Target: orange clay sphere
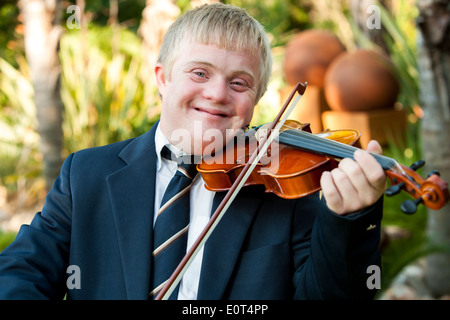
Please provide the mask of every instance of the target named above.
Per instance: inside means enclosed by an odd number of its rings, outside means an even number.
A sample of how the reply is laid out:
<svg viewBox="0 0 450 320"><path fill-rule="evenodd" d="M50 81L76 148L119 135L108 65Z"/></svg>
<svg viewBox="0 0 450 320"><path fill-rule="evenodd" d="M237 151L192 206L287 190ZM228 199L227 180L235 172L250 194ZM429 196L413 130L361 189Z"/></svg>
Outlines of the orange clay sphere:
<svg viewBox="0 0 450 320"><path fill-rule="evenodd" d="M330 63L340 54L345 51L345 47L334 34L329 31L323 30L313 29L301 32L290 41L286 46L284 65L284 73L286 81L291 85L295 85L299 82L308 82L308 85L314 85L319 87L323 87L325 74Z"/></svg>
<svg viewBox="0 0 450 320"><path fill-rule="evenodd" d="M324 91L327 102L331 109L335 111L364 111L376 109L380 109L393 108L398 96L400 88L399 83L395 75L394 66L390 60L385 56L369 50L358 50L352 53L347 53L343 54L333 61L326 73Z"/></svg>

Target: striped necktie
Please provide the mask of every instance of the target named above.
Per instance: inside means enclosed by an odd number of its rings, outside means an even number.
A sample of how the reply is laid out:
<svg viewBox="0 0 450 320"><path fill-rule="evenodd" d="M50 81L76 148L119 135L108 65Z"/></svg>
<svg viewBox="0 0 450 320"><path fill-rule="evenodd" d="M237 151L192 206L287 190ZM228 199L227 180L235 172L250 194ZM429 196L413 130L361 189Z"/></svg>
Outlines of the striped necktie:
<svg viewBox="0 0 450 320"><path fill-rule="evenodd" d="M174 176L170 182L164 194L154 227L153 250L152 256L153 260L153 267L150 297L155 298L178 265L186 253L187 241L187 232L189 224L190 215L189 192L193 179L197 173L195 164L190 157L187 162L185 157L177 159L165 145L161 152L162 157L171 160L175 160L178 164L178 168ZM178 291L178 286L170 296L170 299L176 299Z"/></svg>

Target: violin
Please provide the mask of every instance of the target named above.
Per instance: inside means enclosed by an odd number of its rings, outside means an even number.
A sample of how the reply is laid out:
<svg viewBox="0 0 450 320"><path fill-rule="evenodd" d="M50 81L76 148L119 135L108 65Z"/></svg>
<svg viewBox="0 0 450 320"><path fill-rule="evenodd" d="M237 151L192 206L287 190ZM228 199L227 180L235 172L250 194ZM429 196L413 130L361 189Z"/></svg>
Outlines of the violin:
<svg viewBox="0 0 450 320"><path fill-rule="evenodd" d="M275 162L263 161L258 163L244 185L263 185L266 191L286 199L295 199L309 195L320 190L320 177L324 171L330 171L338 166L338 159L352 158L355 151L360 147L360 133L355 130L329 130L316 134L312 134L309 125L292 120L287 120L283 126L277 140L271 143L265 157ZM412 195L415 200L405 200L400 207L405 214L411 214L415 213L419 204L423 204L430 209L439 210L449 199L449 193L447 183L441 179L437 171L432 171L425 180L415 171L426 163L422 160L418 161L409 167L400 164L394 159L382 155L372 154L385 171L391 185L386 191L386 195L391 196L397 194L402 190ZM207 156L198 164L197 168L203 179L208 190L215 191L226 191L230 188L249 157L258 145L257 127L246 133L244 139L235 139L231 145L233 161L230 161L230 148L226 148L218 155L214 155L215 162L209 161Z"/></svg>
<svg viewBox="0 0 450 320"><path fill-rule="evenodd" d="M291 199L303 197L320 190L320 178L323 172L331 170L337 166L339 159L348 157L352 158L355 151L361 147L359 140L360 134L354 130L325 131L318 134L312 134L308 124L286 120L305 92L307 84L298 83L272 123L262 131L254 129L242 135L243 139L236 138L233 142L233 157L231 162L228 151L214 155L214 160L222 157L222 161L210 161L206 156L196 166L210 191L228 191L206 226L159 293L155 300L167 299L178 284L188 267L207 240L243 186L262 184L266 190L284 198ZM414 213L420 203L437 211L449 201L449 193L447 183L439 177L438 172L433 171L424 179L415 171L425 163L421 160L410 167L405 167L389 157L373 154L385 171L392 184L386 191L386 195L394 195L403 190L412 195L415 200L406 200L401 207L402 211L408 214ZM244 143L234 143L238 139ZM277 161L266 161L276 159Z"/></svg>

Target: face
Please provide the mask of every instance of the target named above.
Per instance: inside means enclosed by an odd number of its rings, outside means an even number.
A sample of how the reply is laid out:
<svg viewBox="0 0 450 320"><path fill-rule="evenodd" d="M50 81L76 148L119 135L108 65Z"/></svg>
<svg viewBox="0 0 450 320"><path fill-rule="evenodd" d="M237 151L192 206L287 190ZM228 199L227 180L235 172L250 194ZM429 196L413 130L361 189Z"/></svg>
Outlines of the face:
<svg viewBox="0 0 450 320"><path fill-rule="evenodd" d="M155 70L157 82L162 99L162 107L160 124L162 132L170 141L188 153L197 154L202 154L213 141L222 145L234 136L235 131L250 123L255 105L260 74L259 69L259 56L250 56L244 53L222 49L215 46L185 41L180 50L181 54L175 59L170 75L160 63L156 66ZM221 134L221 139L217 138L217 133Z"/></svg>

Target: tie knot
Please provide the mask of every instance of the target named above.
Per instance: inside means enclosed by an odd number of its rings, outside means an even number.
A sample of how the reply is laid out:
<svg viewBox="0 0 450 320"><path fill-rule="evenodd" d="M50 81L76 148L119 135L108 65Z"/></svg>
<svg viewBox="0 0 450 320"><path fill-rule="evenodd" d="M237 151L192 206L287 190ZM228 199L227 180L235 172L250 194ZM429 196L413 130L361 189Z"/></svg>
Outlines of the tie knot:
<svg viewBox="0 0 450 320"><path fill-rule="evenodd" d="M167 146L164 146L161 151L161 156L166 159L169 160L174 161L177 163L178 167L178 171L183 173L186 176L191 179L193 179L197 173L196 164L197 163L199 159L197 156L191 155L185 155L177 157Z"/></svg>

